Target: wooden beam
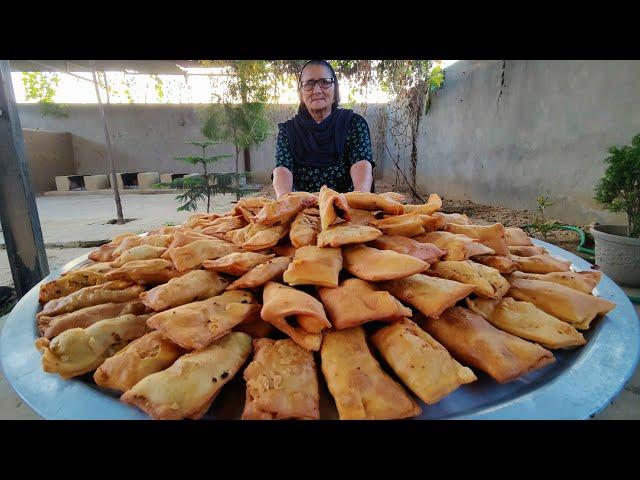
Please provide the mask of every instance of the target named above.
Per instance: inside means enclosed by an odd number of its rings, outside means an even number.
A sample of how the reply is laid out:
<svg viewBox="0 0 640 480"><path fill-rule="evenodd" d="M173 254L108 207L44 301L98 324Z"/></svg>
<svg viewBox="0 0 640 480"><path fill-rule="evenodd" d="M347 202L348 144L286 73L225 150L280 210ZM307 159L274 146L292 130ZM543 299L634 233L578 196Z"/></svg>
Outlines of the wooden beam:
<svg viewBox="0 0 640 480"><path fill-rule="evenodd" d="M29 172L21 126L12 85L10 66L8 60L0 60L0 219L14 284L18 297L22 297L37 283L49 273L49 268L46 255L38 212Z"/></svg>

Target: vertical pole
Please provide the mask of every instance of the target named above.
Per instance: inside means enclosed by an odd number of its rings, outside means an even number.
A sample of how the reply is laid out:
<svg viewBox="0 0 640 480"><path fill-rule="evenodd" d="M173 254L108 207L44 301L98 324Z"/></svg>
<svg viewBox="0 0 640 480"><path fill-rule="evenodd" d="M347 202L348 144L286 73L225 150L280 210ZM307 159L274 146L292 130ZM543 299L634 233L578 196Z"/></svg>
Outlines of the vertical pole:
<svg viewBox="0 0 640 480"><path fill-rule="evenodd" d="M94 60L90 60L91 69L98 102L98 107L103 124L108 157L110 165L111 171L112 186L114 194L117 212L117 224L124 224L122 208L117 181L116 171L114 159L112 151L108 126L99 90L99 87Z"/></svg>
<svg viewBox="0 0 640 480"><path fill-rule="evenodd" d="M22 297L37 283L48 274L49 270L39 218L28 167L23 136L12 84L10 66L8 60L0 60L0 219L14 284L18 297Z"/></svg>

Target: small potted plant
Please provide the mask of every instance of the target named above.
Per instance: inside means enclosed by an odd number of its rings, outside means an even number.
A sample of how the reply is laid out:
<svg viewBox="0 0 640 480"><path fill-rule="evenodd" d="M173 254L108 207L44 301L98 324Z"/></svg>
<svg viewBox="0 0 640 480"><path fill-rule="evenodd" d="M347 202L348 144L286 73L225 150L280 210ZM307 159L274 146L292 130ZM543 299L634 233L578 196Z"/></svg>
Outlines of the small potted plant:
<svg viewBox="0 0 640 480"><path fill-rule="evenodd" d="M640 286L640 133L632 138L631 144L620 147L610 147L609 152L610 156L605 159L607 166L603 176L595 190L595 200L608 210L615 212L626 212L628 221L626 225L597 225L591 228L591 232L595 240L596 263L604 273L617 282L631 286Z"/></svg>

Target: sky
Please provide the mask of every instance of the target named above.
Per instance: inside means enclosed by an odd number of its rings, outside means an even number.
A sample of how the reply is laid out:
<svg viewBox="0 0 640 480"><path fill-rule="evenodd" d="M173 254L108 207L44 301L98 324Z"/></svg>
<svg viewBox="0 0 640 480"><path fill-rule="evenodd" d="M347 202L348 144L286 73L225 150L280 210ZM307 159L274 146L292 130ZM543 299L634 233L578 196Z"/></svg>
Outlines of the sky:
<svg viewBox="0 0 640 480"><path fill-rule="evenodd" d="M159 75L154 78L148 75L132 74L121 72L107 72L107 81L112 90L108 100L112 103L172 103L176 104L207 103L214 101L214 95L222 93L222 87L212 84L212 77L205 75ZM60 81L54 97L54 102L72 104L93 103L97 102L94 84L66 74L60 74ZM373 103L385 103L389 97L382 91L369 89L366 93L353 92L353 99L359 103L366 101ZM36 100L26 100L22 76L22 72L12 72L13 86L17 103L32 103ZM297 94L294 88L281 85L279 103L286 104L297 103ZM88 80L92 79L91 72L71 72ZM443 60L441 65L445 68L459 60ZM156 86L158 79L162 84L162 98L158 93ZM342 82L340 87L343 92L349 91L349 85ZM101 89L102 102L106 102L106 91Z"/></svg>

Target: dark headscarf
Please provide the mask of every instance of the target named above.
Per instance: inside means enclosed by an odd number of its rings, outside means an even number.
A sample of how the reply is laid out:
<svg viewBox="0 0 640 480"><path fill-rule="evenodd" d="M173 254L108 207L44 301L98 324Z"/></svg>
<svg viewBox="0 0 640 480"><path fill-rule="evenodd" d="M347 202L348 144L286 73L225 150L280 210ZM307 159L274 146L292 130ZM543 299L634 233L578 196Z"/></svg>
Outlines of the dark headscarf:
<svg viewBox="0 0 640 480"><path fill-rule="evenodd" d="M334 108L330 115L318 124L310 115L305 108L299 108L297 114L291 119L279 125L286 133L295 162L300 165L314 167L324 167L333 165L341 159L344 153L349 126L354 113L351 109Z"/></svg>

